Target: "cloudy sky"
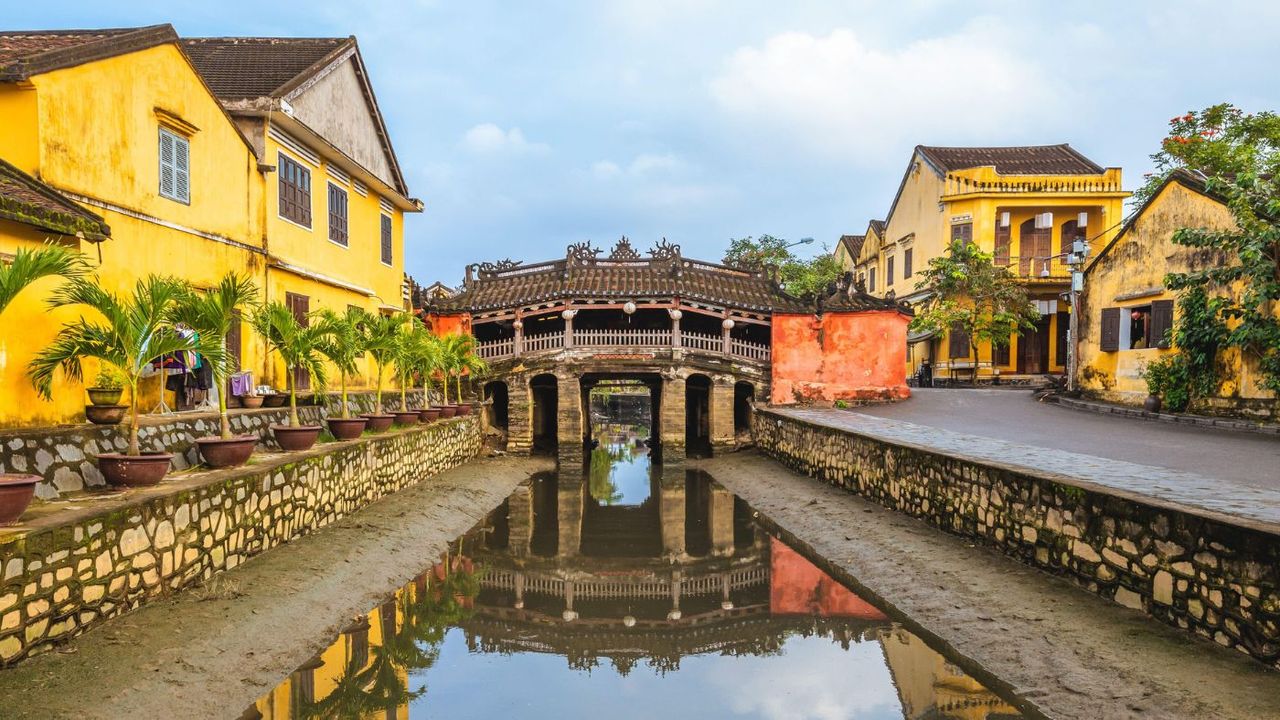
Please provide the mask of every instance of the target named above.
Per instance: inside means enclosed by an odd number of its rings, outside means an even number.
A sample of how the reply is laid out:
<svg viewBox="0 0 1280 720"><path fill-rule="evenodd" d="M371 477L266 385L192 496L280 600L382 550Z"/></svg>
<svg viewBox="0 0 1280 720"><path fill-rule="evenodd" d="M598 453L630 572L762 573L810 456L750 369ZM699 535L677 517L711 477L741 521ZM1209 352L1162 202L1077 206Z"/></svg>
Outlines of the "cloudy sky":
<svg viewBox="0 0 1280 720"><path fill-rule="evenodd" d="M1139 183L1170 116L1225 100L1252 110L1279 108L1280 4L1268 1L1038 2L1019 0L833 0L825 3L734 0L347 1L54 2L6 6L0 23L15 29L138 25L171 21L182 35L357 36L412 193L426 202L426 212L409 220L406 238L409 271L420 280L456 282L467 262L508 257L531 261L560 257L567 243L588 239L606 247L624 233L642 250L663 236L684 246L686 255L717 259L730 238L763 233L833 243L842 233L861 233L870 217L883 218L914 144L1011 144L1068 142L1102 165L1124 167L1128 186Z"/></svg>

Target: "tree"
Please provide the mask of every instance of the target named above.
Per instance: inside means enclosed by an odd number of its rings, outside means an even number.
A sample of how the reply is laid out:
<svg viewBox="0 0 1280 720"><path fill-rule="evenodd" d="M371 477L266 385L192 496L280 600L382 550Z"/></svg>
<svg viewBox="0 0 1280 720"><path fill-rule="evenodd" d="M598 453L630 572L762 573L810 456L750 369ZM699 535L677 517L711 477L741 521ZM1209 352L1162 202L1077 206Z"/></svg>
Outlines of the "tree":
<svg viewBox="0 0 1280 720"><path fill-rule="evenodd" d="M257 288L248 277L231 272L224 276L217 286L208 292L188 289L177 301L176 314L178 320L196 332L200 343L200 351L210 363L212 379L216 387L223 388L231 372L229 354L222 352L217 360L213 360L208 348L225 348L227 337L234 323L239 321L238 311L256 302L258 295ZM232 437L227 407L226 392L217 392L220 418L220 435L224 440Z"/></svg>
<svg viewBox="0 0 1280 720"><path fill-rule="evenodd" d="M814 240L807 237L796 243L765 234L758 238L748 237L731 240L722 261L725 265L760 271L776 268L779 280L787 292L798 297L812 298L829 291L842 272L840 265L825 244L820 254L807 260L798 258L789 247L796 244L809 244Z"/></svg>
<svg viewBox="0 0 1280 720"><path fill-rule="evenodd" d="M442 366L446 374L445 387L445 401L447 405L448 377L454 378L458 402L462 403L462 376L467 373L474 377L488 371L488 364L474 353L475 341L473 335L460 333L446 336L442 339Z"/></svg>
<svg viewBox="0 0 1280 720"><path fill-rule="evenodd" d="M994 348L1007 346L1012 335L1021 329L1033 327L1038 314L1025 289L1008 269L994 264L992 255L984 252L974 244L958 240L953 240L945 253L930 260L917 285L917 290L929 290L929 297L919 307L910 327L915 331L951 332L957 330L964 332L969 340L971 360L977 365L979 341L989 341Z"/></svg>
<svg viewBox="0 0 1280 720"><path fill-rule="evenodd" d="M1150 199L1171 173L1182 169L1203 175L1207 192L1224 199L1236 224L1234 229L1179 228L1171 237L1173 244L1219 252L1224 262L1186 272L1167 274L1164 285L1182 295L1192 291L1203 293L1203 313L1180 313L1174 332L1174 341L1206 337L1215 341L1225 326L1222 346L1238 348L1243 358L1256 360L1264 388L1280 394L1280 116L1270 112L1248 114L1229 104L1220 104L1171 119L1169 134L1162 142L1160 151L1151 156L1155 167L1145 186L1134 195L1139 202ZM1190 372L1188 381L1210 387L1217 376L1216 363L1200 361ZM1212 347L1209 341L1198 344L1201 355Z"/></svg>
<svg viewBox="0 0 1280 720"><path fill-rule="evenodd" d="M296 376L299 371L307 372L317 392L323 392L327 383L327 374L321 351L331 329L320 323L310 323L304 326L289 307L278 301L273 301L256 309L251 315L250 322L255 331L266 341L269 350L277 353L285 364L290 403L289 425L293 427L300 427L296 396Z"/></svg>
<svg viewBox="0 0 1280 720"><path fill-rule="evenodd" d="M400 412L408 412L407 393L412 381L413 375L417 371L424 352L423 344L429 332L420 322L410 316L410 324L405 326L398 335L392 358L400 392ZM430 405L424 388L423 407Z"/></svg>
<svg viewBox="0 0 1280 720"><path fill-rule="evenodd" d="M130 392L131 407L127 455L140 455L138 435L139 398L138 389L145 369L152 360L175 353L200 349L194 336L183 335L174 328L176 303L186 291L185 284L174 278L150 275L138 280L131 294L122 297L103 289L94 279L76 278L54 292L49 302L52 307L83 305L95 310L100 317L92 320L82 318L64 325L52 343L35 356L28 367L28 374L37 392L45 399L51 399L53 377L59 368L68 379L79 380L82 376L82 358L93 358L117 370ZM206 348L206 357L215 362L224 361L222 348Z"/></svg>
<svg viewBox="0 0 1280 720"><path fill-rule="evenodd" d="M319 347L320 352L339 370L340 384L341 418L346 419L351 417L348 401L347 382L348 378L357 372L357 360L367 352L364 324L370 319L368 313L359 307L349 306L345 313L340 314L327 308L320 312L320 326L326 330L325 336Z"/></svg>
<svg viewBox="0 0 1280 720"><path fill-rule="evenodd" d="M88 270L82 256L59 246L48 245L34 250L23 248L18 249L9 263L0 263L0 312L3 312L22 290L42 278L56 276L71 278L82 276Z"/></svg>
<svg viewBox="0 0 1280 720"><path fill-rule="evenodd" d="M366 313L364 320L359 324L363 337L363 344L366 351L374 361L376 372L375 399L375 413L385 412L382 400L384 379L386 367L394 362L400 347L401 336L405 328L402 314L378 315L370 315Z"/></svg>

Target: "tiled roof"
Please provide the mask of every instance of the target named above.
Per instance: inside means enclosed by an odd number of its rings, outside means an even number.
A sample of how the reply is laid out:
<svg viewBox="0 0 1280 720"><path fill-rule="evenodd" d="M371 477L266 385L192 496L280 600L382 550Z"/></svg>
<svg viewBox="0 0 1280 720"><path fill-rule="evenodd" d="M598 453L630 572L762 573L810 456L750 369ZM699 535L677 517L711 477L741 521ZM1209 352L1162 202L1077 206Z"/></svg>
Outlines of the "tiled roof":
<svg viewBox="0 0 1280 720"><path fill-rule="evenodd" d="M851 258L856 261L859 255L865 241L865 235L842 235L840 239L839 243L845 246L846 250Z"/></svg>
<svg viewBox="0 0 1280 720"><path fill-rule="evenodd" d="M872 219L869 223L871 230L881 237L883 237L886 227L886 220L878 220Z"/></svg>
<svg viewBox="0 0 1280 720"><path fill-rule="evenodd" d="M0 81L12 82L26 79L30 76L175 41L178 37L170 24L143 27L85 30L0 31Z"/></svg>
<svg viewBox="0 0 1280 720"><path fill-rule="evenodd" d="M22 223L61 235L72 236L81 235L89 241L101 241L110 235L110 229L101 217L83 208L54 189L6 162L0 159L0 218Z"/></svg>
<svg viewBox="0 0 1280 720"><path fill-rule="evenodd" d="M645 257L634 251L624 237L608 257L600 258L599 251L584 243L570 247L566 259L525 266L516 262L486 263L468 268L468 277L462 290L455 296L430 302L427 310L481 312L560 300L579 299L598 299L627 300L676 298L754 312L813 312L813 304L787 294L764 272L730 267L681 257L678 245L661 243ZM867 296L876 309L885 309L886 302Z"/></svg>
<svg viewBox="0 0 1280 720"><path fill-rule="evenodd" d="M266 97L281 97L331 61L331 57L353 45L353 38L279 38L257 37L223 37L219 38L184 38L181 42L188 55L215 95L224 100Z"/></svg>
<svg viewBox="0 0 1280 720"><path fill-rule="evenodd" d="M882 310L893 310L907 314L913 314L909 308L892 299L875 297L865 292L857 291L837 290L836 292L823 298L819 307L823 312L835 311L848 312Z"/></svg>
<svg viewBox="0 0 1280 720"><path fill-rule="evenodd" d="M1064 143L1055 145L995 147L951 147L917 146L916 150L943 173L973 167L994 166L999 173L1010 175L1071 175L1102 174L1104 169Z"/></svg>

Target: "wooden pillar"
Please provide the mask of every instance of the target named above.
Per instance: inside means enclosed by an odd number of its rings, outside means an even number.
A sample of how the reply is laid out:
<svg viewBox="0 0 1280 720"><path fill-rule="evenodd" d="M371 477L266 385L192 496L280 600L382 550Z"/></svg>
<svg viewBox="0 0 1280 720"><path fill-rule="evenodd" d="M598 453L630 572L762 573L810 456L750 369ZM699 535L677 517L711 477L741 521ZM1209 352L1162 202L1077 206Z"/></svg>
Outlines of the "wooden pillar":
<svg viewBox="0 0 1280 720"><path fill-rule="evenodd" d="M727 356L731 354L731 331L735 324L733 319L726 317L722 322L722 353Z"/></svg>
<svg viewBox="0 0 1280 720"><path fill-rule="evenodd" d="M564 348L571 348L574 346L573 337L573 320L577 313L577 309L569 309L562 312L562 316L565 322L564 331Z"/></svg>
<svg viewBox="0 0 1280 720"><path fill-rule="evenodd" d="M680 321L682 317L682 312L677 308L668 310L668 314L672 321L671 332L671 346L674 348L681 348L680 325Z"/></svg>
<svg viewBox="0 0 1280 720"><path fill-rule="evenodd" d="M512 557L527 557L530 553L533 530L533 514L532 493L530 487L526 484L518 487L509 498L508 505L509 550Z"/></svg>
<svg viewBox="0 0 1280 720"><path fill-rule="evenodd" d="M664 556L676 560L686 558L686 494L685 471L681 468L663 468L659 483L659 517Z"/></svg>
<svg viewBox="0 0 1280 720"><path fill-rule="evenodd" d="M508 452L524 454L530 452L533 442L533 428L534 424L532 395L528 376L523 373L515 373L506 377L508 388L508 437L507 448Z"/></svg>
<svg viewBox="0 0 1280 720"><path fill-rule="evenodd" d="M576 473L584 459L583 432L584 427L581 386L578 375L568 372L557 372L557 432L558 454L562 472L572 467Z"/></svg>
<svg viewBox="0 0 1280 720"><path fill-rule="evenodd" d="M734 400L735 378L731 375L717 375L712 378L709 401L710 419L710 438L714 452L732 449L735 441L734 430Z"/></svg>
<svg viewBox="0 0 1280 720"><path fill-rule="evenodd" d="M719 557L728 557L734 555L734 495L728 490L718 485L713 485L710 489L710 501L708 511L708 523L712 555Z"/></svg>
<svg viewBox="0 0 1280 720"><path fill-rule="evenodd" d="M674 375L664 378L661 396L660 440L662 447L662 460L665 464L682 462L686 457L686 382L684 377Z"/></svg>
<svg viewBox="0 0 1280 720"><path fill-rule="evenodd" d="M558 540L557 555L563 558L575 557L580 553L585 493L585 479L580 472L561 470L558 483L557 498Z"/></svg>
<svg viewBox="0 0 1280 720"><path fill-rule="evenodd" d="M523 320L521 315L517 312L513 326L514 330L513 349L513 355L517 357L521 356L523 352Z"/></svg>
<svg viewBox="0 0 1280 720"><path fill-rule="evenodd" d="M668 614L668 620L677 621L681 619L682 615L680 608L680 601L682 589L683 572L678 568L672 570L671 581L671 594L672 608Z"/></svg>

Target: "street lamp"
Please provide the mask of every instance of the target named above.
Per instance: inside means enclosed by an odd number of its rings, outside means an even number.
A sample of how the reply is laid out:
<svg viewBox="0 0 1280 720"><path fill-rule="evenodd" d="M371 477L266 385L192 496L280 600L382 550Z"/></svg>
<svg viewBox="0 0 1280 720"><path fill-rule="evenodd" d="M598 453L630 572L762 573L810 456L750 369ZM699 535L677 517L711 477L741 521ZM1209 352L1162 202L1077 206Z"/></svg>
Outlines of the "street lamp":
<svg viewBox="0 0 1280 720"><path fill-rule="evenodd" d="M809 238L804 238L792 243L790 243L784 246L783 249L787 249L799 245L804 245L811 244L816 241L813 237L807 237Z"/></svg>

